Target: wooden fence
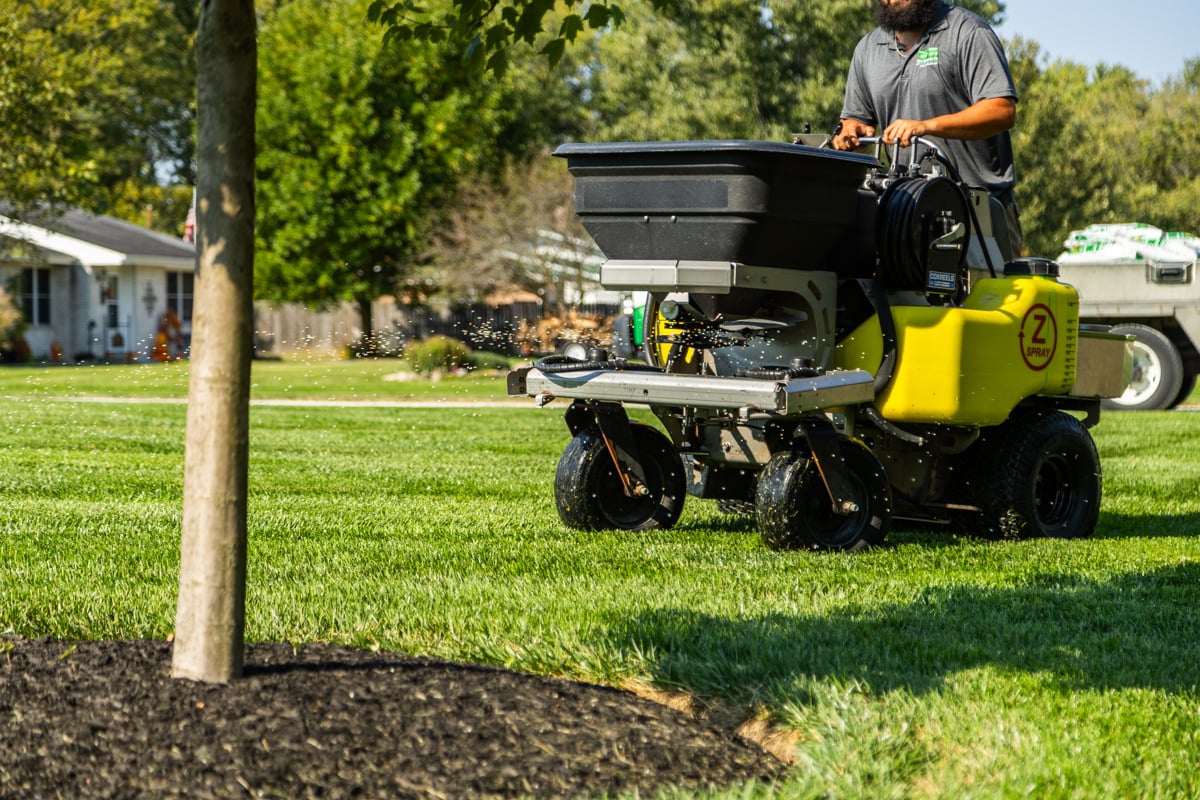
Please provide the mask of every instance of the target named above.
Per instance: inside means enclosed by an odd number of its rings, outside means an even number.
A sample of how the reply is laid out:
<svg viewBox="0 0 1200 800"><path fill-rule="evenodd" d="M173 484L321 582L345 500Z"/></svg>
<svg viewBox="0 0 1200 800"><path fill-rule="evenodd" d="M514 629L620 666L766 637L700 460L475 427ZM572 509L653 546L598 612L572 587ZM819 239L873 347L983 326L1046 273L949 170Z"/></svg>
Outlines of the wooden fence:
<svg viewBox="0 0 1200 800"><path fill-rule="evenodd" d="M372 308L374 334L379 352L394 354L400 352L406 342L436 335L450 336L465 342L473 349L515 354L514 338L523 320L536 321L541 315L540 302L522 301L493 305L482 303L442 309L405 305L387 296L374 302ZM259 356L339 356L350 352L362 339L361 321L356 306L348 303L323 311L314 311L298 305L274 306L259 302L255 307L255 350Z"/></svg>

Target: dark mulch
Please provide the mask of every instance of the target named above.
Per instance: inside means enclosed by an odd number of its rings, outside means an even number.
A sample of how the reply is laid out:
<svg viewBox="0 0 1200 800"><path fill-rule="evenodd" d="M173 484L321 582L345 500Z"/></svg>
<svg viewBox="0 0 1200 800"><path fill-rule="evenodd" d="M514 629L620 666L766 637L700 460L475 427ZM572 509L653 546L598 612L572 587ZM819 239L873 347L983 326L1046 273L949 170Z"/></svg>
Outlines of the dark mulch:
<svg viewBox="0 0 1200 800"><path fill-rule="evenodd" d="M777 778L781 764L763 750L715 724L615 689L476 666L330 646L249 645L244 679L222 686L170 679L170 644L141 641L78 642L0 639L0 798L190 797L386 798L585 797L636 791L643 797L667 787L701 788Z"/></svg>

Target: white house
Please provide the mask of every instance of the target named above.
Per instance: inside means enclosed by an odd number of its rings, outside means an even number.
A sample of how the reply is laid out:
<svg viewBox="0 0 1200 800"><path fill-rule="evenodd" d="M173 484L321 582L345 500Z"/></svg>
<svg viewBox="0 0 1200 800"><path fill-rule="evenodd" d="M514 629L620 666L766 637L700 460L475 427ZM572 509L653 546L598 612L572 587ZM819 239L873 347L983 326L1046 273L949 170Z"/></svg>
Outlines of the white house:
<svg viewBox="0 0 1200 800"><path fill-rule="evenodd" d="M190 339L195 261L194 244L123 221L72 209L61 214L40 214L23 221L0 213L0 281L22 310L27 325L24 336L34 359L140 361L182 356Z"/></svg>

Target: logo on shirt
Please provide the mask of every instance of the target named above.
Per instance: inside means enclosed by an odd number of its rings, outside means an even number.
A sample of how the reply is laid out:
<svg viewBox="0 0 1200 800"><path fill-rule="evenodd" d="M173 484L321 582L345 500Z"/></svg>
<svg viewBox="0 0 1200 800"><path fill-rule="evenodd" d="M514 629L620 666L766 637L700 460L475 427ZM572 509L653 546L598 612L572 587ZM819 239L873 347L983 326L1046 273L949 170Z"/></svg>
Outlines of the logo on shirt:
<svg viewBox="0 0 1200 800"><path fill-rule="evenodd" d="M928 67L937 66L939 62L939 51L937 47L929 47L918 51L917 56L918 67Z"/></svg>

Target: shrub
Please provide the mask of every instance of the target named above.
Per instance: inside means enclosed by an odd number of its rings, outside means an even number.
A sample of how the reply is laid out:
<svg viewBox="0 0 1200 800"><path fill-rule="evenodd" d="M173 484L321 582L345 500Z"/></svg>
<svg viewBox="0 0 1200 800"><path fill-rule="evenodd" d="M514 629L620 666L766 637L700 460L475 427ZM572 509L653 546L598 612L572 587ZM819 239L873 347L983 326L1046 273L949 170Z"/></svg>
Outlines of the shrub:
<svg viewBox="0 0 1200 800"><path fill-rule="evenodd" d="M510 366L510 359L502 354L494 352L481 350L471 352L469 358L469 369L474 370L508 370Z"/></svg>
<svg viewBox="0 0 1200 800"><path fill-rule="evenodd" d="M405 349L404 358L414 372L421 374L427 374L439 369L467 368L472 351L466 344L450 337L442 336L434 336L422 341L410 343Z"/></svg>
<svg viewBox="0 0 1200 800"><path fill-rule="evenodd" d="M0 348L12 348L23 336L26 327L22 313L12 298L12 293L0 286Z"/></svg>

